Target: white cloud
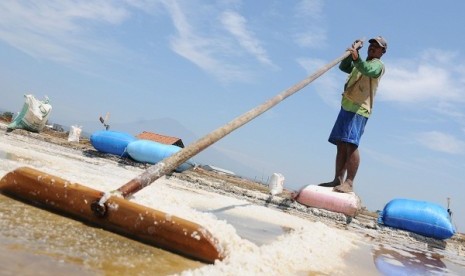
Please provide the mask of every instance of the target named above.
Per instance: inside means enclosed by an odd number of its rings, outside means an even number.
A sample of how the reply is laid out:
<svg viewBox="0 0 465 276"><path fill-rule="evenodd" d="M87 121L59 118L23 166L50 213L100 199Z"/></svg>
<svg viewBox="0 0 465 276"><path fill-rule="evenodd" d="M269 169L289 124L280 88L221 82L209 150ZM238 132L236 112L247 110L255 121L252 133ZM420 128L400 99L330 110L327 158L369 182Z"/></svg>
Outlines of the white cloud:
<svg viewBox="0 0 465 276"><path fill-rule="evenodd" d="M394 65L386 65L386 75L381 81L379 97L383 100L404 103L413 103L433 101L448 101L458 99L459 94L453 83L453 79L450 73L446 68L442 68L427 64L421 64L414 68L401 67Z"/></svg>
<svg viewBox="0 0 465 276"><path fill-rule="evenodd" d="M451 66L451 64L460 64L459 56L454 52L429 49L420 54L420 58L415 58L409 61L397 61L386 64L386 71L385 75L381 81L379 90L377 94L377 99L381 101L392 102L404 109L429 111L450 122L454 122L459 124L458 128L462 128L464 124L465 113L463 106L465 102L465 90L463 89L465 77L465 71L463 66ZM431 134L427 137L431 139L434 137L439 140L438 135L434 136Z"/></svg>
<svg viewBox="0 0 465 276"><path fill-rule="evenodd" d="M227 62L221 57L229 54L233 54L236 47L229 42L227 38L213 34L201 35L197 33L195 26L190 25L183 9L176 1L157 1L141 0L111 1L84 1L62 0L38 1L0 1L0 39L27 54L38 59L45 59L77 68L84 68L83 65L93 61L92 56L107 57L109 62L118 62L119 57L135 55L130 48L125 48L124 41L118 41L119 37L112 34L107 36L101 34L110 31L113 27L122 25L131 20L134 12L152 13L162 7L166 7L178 33L171 40L173 51L191 61L202 69L224 81L235 80L247 80L249 76L249 71L231 62ZM250 33L237 31L236 36L245 35L240 38L241 44L261 62L271 64L264 50ZM216 6L211 9L207 8L201 12L208 12L208 18L217 18L218 12ZM188 9L190 14L196 13L196 19L201 18L199 9ZM237 5L237 2L230 2L230 5ZM186 5L191 2L182 2Z"/></svg>
<svg viewBox="0 0 465 276"><path fill-rule="evenodd" d="M270 70L279 68L272 60L266 46L257 34L265 39L270 37L288 41L287 36L293 37L301 45L321 45L325 38L324 31L301 27L320 18L322 13L323 1L300 1L296 8L290 4L287 8L295 15L288 21L295 26L294 33L277 34L267 29L271 18L266 16L254 17L253 26L246 16L238 12L242 7L242 2L238 0L217 1L208 3L188 1L142 0L101 0L91 1L57 0L44 1L34 0L12 1L0 1L0 39L34 58L48 60L88 72L97 69L96 62L100 57L107 60L98 64L125 62L121 59L132 60L140 54L127 47L133 37L139 35L132 32L129 36L125 33L132 25L127 23L139 23L150 18L145 15L168 16L175 28L168 47L177 54L193 63L204 71L223 81L249 81L254 79L255 65L249 57L253 56L259 65L266 65ZM264 15L274 8L274 4L263 4ZM153 29L146 29L147 33L158 31Z"/></svg>
<svg viewBox="0 0 465 276"><path fill-rule="evenodd" d="M311 86L315 87L316 91L320 97L327 105L332 107L336 109L340 108L342 89L345 75L340 73L340 71L336 71L333 66L333 70L329 70L313 82ZM301 58L297 59L297 63L306 70L307 74L312 74L319 70L329 62L319 59L315 59Z"/></svg>
<svg viewBox="0 0 465 276"><path fill-rule="evenodd" d="M120 24L129 17L128 11L121 5L115 5L111 2L103 1L84 2L64 0L46 1L29 1L0 1L0 38L12 46L36 58L44 58L63 63L78 63L80 59L75 49L103 53L114 47L101 41L93 43L91 37L92 23L114 25Z"/></svg>
<svg viewBox="0 0 465 276"><path fill-rule="evenodd" d="M325 45L326 37L326 32L323 30L319 30L313 29L310 31L298 33L294 35L294 39L297 45L304 47L321 48Z"/></svg>
<svg viewBox="0 0 465 276"><path fill-rule="evenodd" d="M455 52L449 52L436 49L427 49L421 53L421 59L424 60L428 60L432 63L436 63L445 64L450 62L457 58L457 53Z"/></svg>
<svg viewBox="0 0 465 276"><path fill-rule="evenodd" d="M378 95L380 100L409 104L414 104L422 103L422 105L429 103L433 104L446 102L461 102L465 101L465 94L462 88L464 84L459 81L465 77L464 72L450 66L452 62L457 63L457 61L453 61L456 57L455 53L436 50L426 50L421 54L420 58L409 61L398 61L386 64L386 73L381 82Z"/></svg>
<svg viewBox="0 0 465 276"><path fill-rule="evenodd" d="M226 11L221 16L221 21L224 26L238 41L241 46L248 52L256 57L261 63L275 67L275 66L269 58L267 53L265 49L260 45L260 41L255 37L254 33L247 29L247 21L244 17L237 13L233 11Z"/></svg>
<svg viewBox="0 0 465 276"><path fill-rule="evenodd" d="M302 0L296 5L295 10L295 12L296 16L301 17L311 17L317 19L323 18L322 17L324 5L324 4L322 0Z"/></svg>
<svg viewBox="0 0 465 276"><path fill-rule="evenodd" d="M324 3L320 0L301 0L296 6L294 10L295 17L297 21L298 26L296 26L297 31L293 35L295 43L301 47L322 48L326 43L326 30L320 26L322 26L321 22L324 18L323 13Z"/></svg>
<svg viewBox="0 0 465 276"><path fill-rule="evenodd" d="M158 8L162 3L163 0L124 0L127 4L128 5L140 10L142 10L149 13L155 11L159 10ZM119 3L121 1L115 0L113 0L117 3Z"/></svg>
<svg viewBox="0 0 465 276"><path fill-rule="evenodd" d="M455 136L448 134L436 131L430 131L428 132L424 132L416 134L416 139L419 143L428 148L435 151L452 154L461 154L465 153L465 142L458 139Z"/></svg>
<svg viewBox="0 0 465 276"><path fill-rule="evenodd" d="M215 56L222 50L227 50L228 46L222 44L226 43L220 38L211 38L206 36L202 36L196 33L196 29L191 25L190 25L182 8L177 2L171 1L165 1L165 5L172 19L178 34L172 37L171 42L172 50L195 64L204 70L216 76L221 80L226 81L241 79L243 80L248 78L248 74L242 69L233 65L229 65Z"/></svg>
<svg viewBox="0 0 465 276"><path fill-rule="evenodd" d="M458 122L465 122L465 116L464 111L462 106L458 106L451 102L439 102L436 107L433 108L434 111L441 115L454 119Z"/></svg>

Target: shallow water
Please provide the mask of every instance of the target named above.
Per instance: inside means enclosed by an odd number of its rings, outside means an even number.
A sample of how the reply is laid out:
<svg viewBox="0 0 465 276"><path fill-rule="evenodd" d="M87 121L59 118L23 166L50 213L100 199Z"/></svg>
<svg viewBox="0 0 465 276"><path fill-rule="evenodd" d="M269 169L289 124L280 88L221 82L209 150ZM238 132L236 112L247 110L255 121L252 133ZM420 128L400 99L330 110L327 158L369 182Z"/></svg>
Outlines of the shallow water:
<svg viewBox="0 0 465 276"><path fill-rule="evenodd" d="M109 232L23 203L0 194L0 259L1 275L121 275L164 275L178 273L184 270L200 267L204 264L180 256Z"/></svg>
<svg viewBox="0 0 465 276"><path fill-rule="evenodd" d="M232 224L236 230L239 236L243 238L251 241L257 245L261 245L265 244L270 243L274 240L279 236L284 234L290 231L291 229L280 225L268 222L258 221L255 219L230 213L228 211L236 208L240 208L242 206L233 206L228 208L215 209L211 210L208 209L198 208L197 209L204 212L211 212L219 219L225 220Z"/></svg>
<svg viewBox="0 0 465 276"><path fill-rule="evenodd" d="M346 261L351 263L350 275L407 275L411 276L416 275L465 275L465 267L456 264L445 259L445 257L439 254L433 254L427 250L417 250L401 245L371 244L363 243L358 249L353 251L346 257Z"/></svg>

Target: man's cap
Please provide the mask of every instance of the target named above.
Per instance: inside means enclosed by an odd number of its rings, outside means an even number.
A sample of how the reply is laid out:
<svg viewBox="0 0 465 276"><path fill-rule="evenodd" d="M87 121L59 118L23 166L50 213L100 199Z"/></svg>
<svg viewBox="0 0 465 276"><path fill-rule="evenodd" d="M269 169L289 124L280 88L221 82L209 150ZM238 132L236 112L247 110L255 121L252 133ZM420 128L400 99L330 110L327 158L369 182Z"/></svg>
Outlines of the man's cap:
<svg viewBox="0 0 465 276"><path fill-rule="evenodd" d="M369 43L373 43L375 42L380 46L387 50L387 43L385 39L382 36L378 36L369 40Z"/></svg>

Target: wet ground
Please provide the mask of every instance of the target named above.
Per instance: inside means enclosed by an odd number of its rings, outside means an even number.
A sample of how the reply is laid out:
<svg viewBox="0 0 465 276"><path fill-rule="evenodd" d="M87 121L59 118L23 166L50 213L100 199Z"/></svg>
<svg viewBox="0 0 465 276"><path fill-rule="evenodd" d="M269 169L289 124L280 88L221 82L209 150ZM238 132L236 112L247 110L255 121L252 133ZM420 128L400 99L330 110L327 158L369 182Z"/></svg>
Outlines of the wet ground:
<svg viewBox="0 0 465 276"><path fill-rule="evenodd" d="M167 275L179 273L185 270L198 268L205 264L111 233L21 202L0 194L0 265L2 269L1 275ZM465 269L463 265L449 261L440 251L426 248L420 249L408 244L370 242L370 238L358 243L358 248L352 251L344 257L345 261L351 264L351 273L344 275L464 275ZM233 216L225 215L221 217L232 222L241 236L258 244L266 244L287 231L272 224L268 225Z"/></svg>
<svg viewBox="0 0 465 276"><path fill-rule="evenodd" d="M220 178L215 180L206 174L193 171L185 174L176 174L171 177L172 181L180 181L181 185L173 185L168 192L171 197L167 199L176 209L180 201L188 201L189 207L205 215L214 217L213 224L227 224L241 239L253 243L256 253L245 258L265 258L270 251L277 251L269 265L276 271L287 265L285 255L302 258L291 239L285 239L298 231L299 220L322 222L332 229L353 235L350 250L346 250L341 260L344 264L341 269L333 271L330 275L465 275L464 239L455 237L447 241L438 241L403 231L377 226L371 216L362 215L350 221L344 216L330 212L305 207L281 197L271 198L262 191L256 191L251 187L231 185L232 181ZM206 270L195 270L207 266L202 263L117 235L18 201L0 194L0 259L1 275L150 275L189 274L185 271L197 271L197 275L213 275ZM44 170L53 168L72 178L82 179L86 175L89 183L101 170L110 175L104 178L110 183L113 177L119 184L122 173L134 173L122 163L86 156L80 151L69 150L58 146L48 147L44 141L35 141L36 137L16 138L15 133L10 134L0 133L0 171L2 175L23 163ZM313 247L301 251L318 256L321 263L331 261L331 252L339 249L326 240L324 227L318 224L301 233L322 240L315 242ZM226 266L237 266L226 271L244 275L246 266L254 264L248 260L228 260ZM151 186L139 200L149 203L163 192ZM324 268L301 271L300 275L329 275ZM296 218L296 222L289 224L278 213L284 213ZM225 196L224 204L213 205L220 196ZM231 245L232 250L240 250L240 245ZM219 263L209 267L218 267L222 269L223 264ZM237 198L237 201L226 202L227 198ZM205 198L210 198L211 204L205 204ZM81 166L82 172L76 171ZM268 213L269 208L275 211Z"/></svg>

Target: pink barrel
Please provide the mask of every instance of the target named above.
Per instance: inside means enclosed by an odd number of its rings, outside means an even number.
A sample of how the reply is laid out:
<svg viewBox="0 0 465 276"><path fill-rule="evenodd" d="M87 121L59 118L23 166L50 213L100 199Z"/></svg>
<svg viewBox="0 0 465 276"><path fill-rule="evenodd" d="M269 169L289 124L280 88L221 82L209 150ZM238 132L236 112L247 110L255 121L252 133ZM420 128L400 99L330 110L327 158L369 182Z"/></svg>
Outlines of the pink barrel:
<svg viewBox="0 0 465 276"><path fill-rule="evenodd" d="M359 197L354 193L346 193L332 192L333 188L327 187L322 187L315 185L309 185L301 189L296 199L301 204L311 207L319 208L335 212L342 213L349 216L355 217L360 210L361 206L361 201Z"/></svg>

